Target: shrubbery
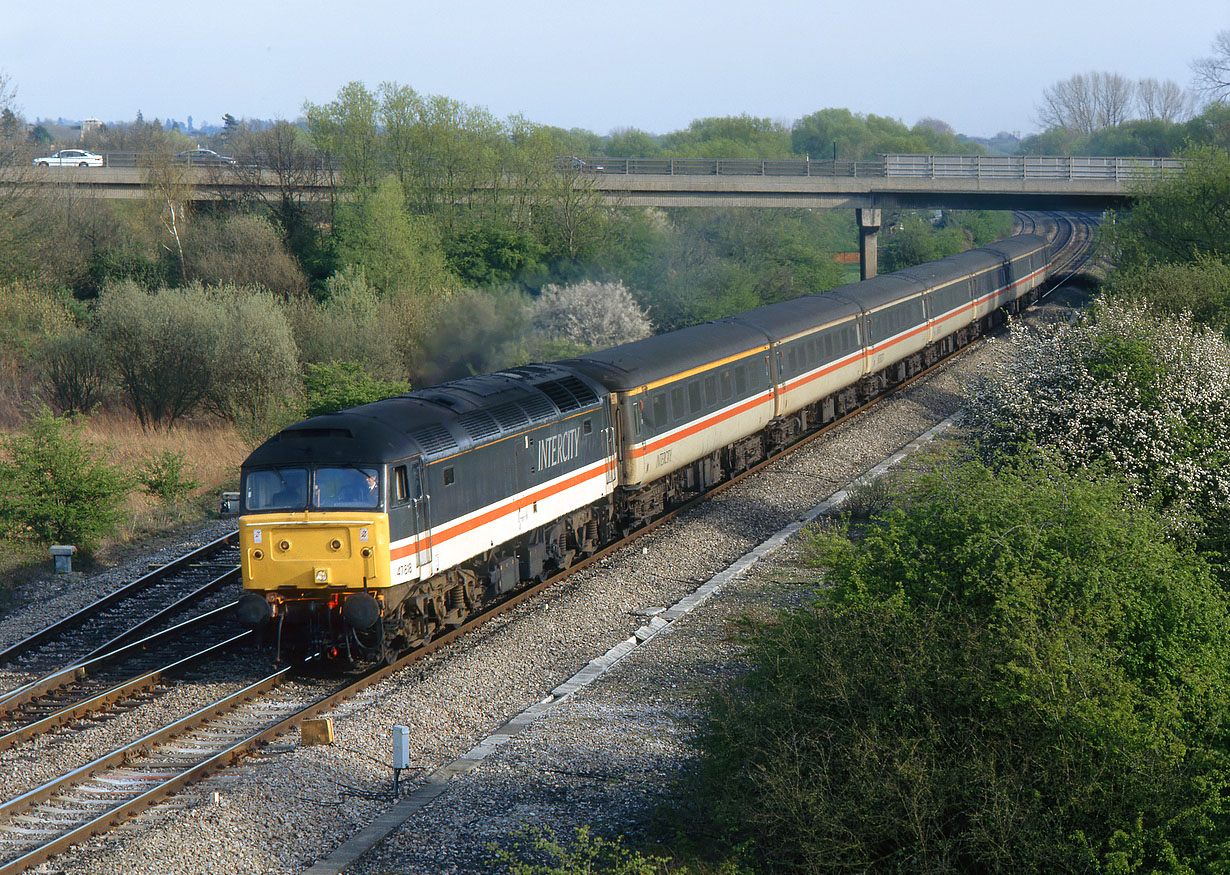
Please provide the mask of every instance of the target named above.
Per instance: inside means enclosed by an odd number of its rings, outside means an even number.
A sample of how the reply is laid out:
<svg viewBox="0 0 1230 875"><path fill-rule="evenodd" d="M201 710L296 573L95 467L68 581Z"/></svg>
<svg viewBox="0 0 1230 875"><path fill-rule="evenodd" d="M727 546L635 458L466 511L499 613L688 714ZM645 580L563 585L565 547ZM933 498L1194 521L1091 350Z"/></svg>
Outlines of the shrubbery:
<svg viewBox="0 0 1230 875"><path fill-rule="evenodd" d="M1176 543L1163 519L1135 505L1123 487L1024 463L997 472L972 462L922 477L899 508L877 517L858 544L833 536L817 539L816 554L827 566L832 596L757 632L751 673L717 703L704 739L705 791L712 799L718 827L753 842L758 871L827 872L838 870L907 872L1214 871L1230 846L1223 806L1230 706L1230 625L1226 595L1197 556Z"/></svg>
<svg viewBox="0 0 1230 875"><path fill-rule="evenodd" d="M306 363L304 372L305 416L311 416L336 412L343 409L384 399L409 391L409 383L381 380L369 376L358 362L334 362L326 364Z"/></svg>
<svg viewBox="0 0 1230 875"><path fill-rule="evenodd" d="M1045 329L1013 328L1010 341L1014 350L966 390L965 423L986 459L1039 446L1047 446L1064 465L1073 469L1106 469L1126 479L1136 497L1205 510L1230 507L1230 350L1221 334L1181 319L1153 315L1131 303L1101 302L1074 326Z"/></svg>
<svg viewBox="0 0 1230 875"><path fill-rule="evenodd" d="M131 486L130 478L98 457L98 450L85 442L78 426L45 410L34 417L24 431L12 435L0 442L6 457L0 461L0 493L5 499L0 505L0 523L8 537L91 546L111 530L123 515L121 501Z"/></svg>

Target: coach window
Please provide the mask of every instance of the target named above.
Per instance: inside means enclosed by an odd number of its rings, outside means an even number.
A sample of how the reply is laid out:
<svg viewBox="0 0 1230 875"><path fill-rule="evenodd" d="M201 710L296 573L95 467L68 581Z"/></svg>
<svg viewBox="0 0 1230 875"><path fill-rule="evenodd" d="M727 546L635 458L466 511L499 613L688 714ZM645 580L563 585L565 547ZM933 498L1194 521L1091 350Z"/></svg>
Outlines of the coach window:
<svg viewBox="0 0 1230 875"><path fill-rule="evenodd" d="M409 499L409 486L408 482L407 469L405 465L401 465L394 468L394 499L396 504L405 504Z"/></svg>
<svg viewBox="0 0 1230 875"><path fill-rule="evenodd" d="M689 408L691 413L696 413L700 411L702 407L701 386L697 379L688 384Z"/></svg>
<svg viewBox="0 0 1230 875"><path fill-rule="evenodd" d="M450 466L443 469L443 485L447 487L454 483L455 477L454 468Z"/></svg>
<svg viewBox="0 0 1230 875"><path fill-rule="evenodd" d="M704 382L705 396L705 401L707 406L713 406L716 402L716 378L712 375L705 378Z"/></svg>
<svg viewBox="0 0 1230 875"><path fill-rule="evenodd" d="M667 399L665 391L659 391L653 398L653 425L657 427L662 427L668 423L667 410Z"/></svg>
<svg viewBox="0 0 1230 875"><path fill-rule="evenodd" d="M730 369L726 369L721 372L719 377L720 381L721 400L728 400L731 396L733 392L733 387Z"/></svg>
<svg viewBox="0 0 1230 875"><path fill-rule="evenodd" d="M798 352L797 347L791 346L788 355L788 362L789 372L792 376L799 373L798 356Z"/></svg>
<svg viewBox="0 0 1230 875"><path fill-rule="evenodd" d="M735 382L737 394L741 397L746 393L747 387L747 371L745 366L741 365L735 369Z"/></svg>
<svg viewBox="0 0 1230 875"><path fill-rule="evenodd" d="M676 387L671 390L671 402L672 418L677 421L683 419L686 414L684 399L684 391L682 387Z"/></svg>

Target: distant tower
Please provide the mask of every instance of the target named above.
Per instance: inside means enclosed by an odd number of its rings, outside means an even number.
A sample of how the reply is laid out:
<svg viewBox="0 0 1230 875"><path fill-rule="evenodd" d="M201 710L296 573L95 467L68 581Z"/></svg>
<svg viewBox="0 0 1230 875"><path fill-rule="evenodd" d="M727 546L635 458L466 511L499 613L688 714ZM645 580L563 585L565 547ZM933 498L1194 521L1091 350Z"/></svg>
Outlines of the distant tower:
<svg viewBox="0 0 1230 875"><path fill-rule="evenodd" d="M187 126L186 131L191 132L194 128L193 118L190 114L187 118Z"/></svg>

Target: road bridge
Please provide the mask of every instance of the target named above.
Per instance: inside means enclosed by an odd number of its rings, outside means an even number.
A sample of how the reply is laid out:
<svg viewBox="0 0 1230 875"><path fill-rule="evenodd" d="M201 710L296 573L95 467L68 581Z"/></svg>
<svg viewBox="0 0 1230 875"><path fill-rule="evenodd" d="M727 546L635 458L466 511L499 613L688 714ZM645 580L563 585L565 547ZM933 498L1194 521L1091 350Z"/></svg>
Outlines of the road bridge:
<svg viewBox="0 0 1230 875"><path fill-rule="evenodd" d="M629 207L741 207L857 210L864 276L875 275L875 236L884 210L925 209L1101 210L1124 208L1150 178L1183 169L1179 159L1069 156L1011 156L886 154L874 161L746 160L612 158L558 158L559 171L571 177L575 187L592 189L611 205ZM102 197L140 198L148 195L149 172L132 153L111 153L104 168L0 168L0 181L21 179L31 192L66 186L85 186ZM277 192L287 187L287 175L274 169L239 165L178 168L183 182L190 184L188 197L200 200L239 198ZM298 198L326 198L334 194L328 171L298 175L292 186Z"/></svg>

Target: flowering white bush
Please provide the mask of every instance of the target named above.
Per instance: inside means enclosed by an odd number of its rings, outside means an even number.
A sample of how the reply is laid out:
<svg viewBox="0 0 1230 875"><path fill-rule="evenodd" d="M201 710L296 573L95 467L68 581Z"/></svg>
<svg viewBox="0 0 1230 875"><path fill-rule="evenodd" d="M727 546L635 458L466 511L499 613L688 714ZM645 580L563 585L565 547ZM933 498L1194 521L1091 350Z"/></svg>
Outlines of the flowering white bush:
<svg viewBox="0 0 1230 875"><path fill-rule="evenodd" d="M645 312L622 282L604 283L585 281L564 286L546 285L535 304L533 319L535 327L544 338L560 340L585 349L604 348L648 337L653 333L651 324Z"/></svg>
<svg viewBox="0 0 1230 875"><path fill-rule="evenodd" d="M1129 303L1100 301L1076 324L1035 329L1014 325L1009 340L1015 354L1005 357L965 388L965 425L986 456L1013 451L1029 442L1052 450L1060 461L1077 469L1106 466L1123 476L1138 499L1161 498L1166 505L1177 503L1193 509L1230 508L1230 352L1222 335L1182 318L1157 317Z"/></svg>

